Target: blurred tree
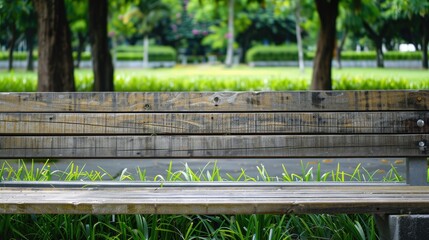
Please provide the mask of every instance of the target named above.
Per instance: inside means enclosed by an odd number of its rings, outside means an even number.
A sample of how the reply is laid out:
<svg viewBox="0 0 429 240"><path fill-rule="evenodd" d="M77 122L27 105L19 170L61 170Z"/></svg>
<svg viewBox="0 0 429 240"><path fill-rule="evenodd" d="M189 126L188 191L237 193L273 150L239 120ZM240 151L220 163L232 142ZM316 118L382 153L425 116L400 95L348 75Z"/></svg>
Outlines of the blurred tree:
<svg viewBox="0 0 429 240"><path fill-rule="evenodd" d="M85 47L87 43L88 37L88 5L86 0L65 0L66 6L67 15L72 35L72 44L77 53L75 61L75 68L79 68L81 62L82 56L82 52L85 52Z"/></svg>
<svg viewBox="0 0 429 240"><path fill-rule="evenodd" d="M362 8L355 12L360 19L364 30L365 30L368 37L373 41L376 51L377 56L376 59L377 63L377 67L382 68L384 67L384 62L383 43L391 25L391 17L386 10L390 7L387 1L380 0L363 0Z"/></svg>
<svg viewBox="0 0 429 240"><path fill-rule="evenodd" d="M75 91L74 78L74 72L71 42L71 35L68 22L67 21L65 5L63 0L33 0L34 8L37 12L38 28L38 91Z"/></svg>
<svg viewBox="0 0 429 240"><path fill-rule="evenodd" d="M315 0L316 6L320 21L320 25L319 38L318 36L316 55L313 64L313 73L311 85L311 90L328 90L332 89L332 85L331 70L333 55L335 49L336 33L336 19L338 15L338 10L339 0Z"/></svg>
<svg viewBox="0 0 429 240"><path fill-rule="evenodd" d="M255 11L260 7L257 3L263 1L241 0L207 0L205 1L195 0L190 2L189 10L195 13L195 19L198 21L211 21L208 35L203 40L203 44L210 45L214 49L222 49L226 47L225 67L231 67L233 64L235 41L237 35L246 30L252 23L248 15L250 9Z"/></svg>
<svg viewBox="0 0 429 240"><path fill-rule="evenodd" d="M32 7L29 0L18 1L4 0L0 0L0 26L2 30L4 30L8 37L8 47L9 51L8 64L8 69L10 72L13 68L13 55L15 48L15 44L19 37L23 34L27 42L27 46L29 51L29 55L28 59L27 70L33 70L33 62L32 60L33 56L32 52L34 44L34 37L36 29L36 25L34 22L35 15Z"/></svg>
<svg viewBox="0 0 429 240"><path fill-rule="evenodd" d="M313 4L312 1L304 0L285 0L281 1L274 1L276 7L275 12L282 15L293 15L293 20L295 24L295 32L296 40L298 48L298 64L301 72L304 73L305 66L304 65L304 52L303 33L304 29L301 27L302 23L306 21L310 21L308 17L304 15L308 14L308 9L313 10L311 6Z"/></svg>
<svg viewBox="0 0 429 240"><path fill-rule="evenodd" d="M422 66L424 69L428 69L428 53L429 31L429 1L425 0L392 0L392 9L393 13L396 18L406 17L411 20L410 23L411 24L410 29L413 25L417 25L419 29L419 33L421 40L422 62ZM412 41L412 39L409 40Z"/></svg>
<svg viewBox="0 0 429 240"><path fill-rule="evenodd" d="M289 9L283 5L279 6L275 5L274 1L266 1L264 8L250 9L244 9L251 23L245 30L237 34L237 41L241 49L245 52L253 45L260 44L271 44L279 45L296 41L295 34L295 20L290 14Z"/></svg>
<svg viewBox="0 0 429 240"><path fill-rule="evenodd" d="M92 64L94 76L94 91L113 91L114 87L113 76L114 72L112 60L108 45L107 19L108 17L108 0L88 0L89 29L91 48Z"/></svg>
<svg viewBox="0 0 429 240"><path fill-rule="evenodd" d="M143 43L144 47L143 54L143 67L148 69L149 65L148 49L149 47L149 34L156 25L170 10L169 6L160 0L146 0L144 1L138 1L133 4L127 13L124 14L123 18L123 22L127 25L130 21L135 25L137 30L143 35Z"/></svg>

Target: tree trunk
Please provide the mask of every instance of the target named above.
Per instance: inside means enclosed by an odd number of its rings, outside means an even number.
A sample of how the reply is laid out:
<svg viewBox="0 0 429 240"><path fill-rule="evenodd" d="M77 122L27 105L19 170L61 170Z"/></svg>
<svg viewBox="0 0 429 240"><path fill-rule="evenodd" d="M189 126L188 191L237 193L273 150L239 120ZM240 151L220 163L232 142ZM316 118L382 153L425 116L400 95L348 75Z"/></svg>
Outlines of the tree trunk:
<svg viewBox="0 0 429 240"><path fill-rule="evenodd" d="M39 55L38 60L38 91L75 91L74 80L74 72L71 42L71 35L66 16L66 12L64 2L63 0L33 0L34 7L38 16L38 51Z"/></svg>
<svg viewBox="0 0 429 240"><path fill-rule="evenodd" d="M34 43L35 29L31 28L30 28L26 30L26 39L28 51L27 64L27 71L33 71L34 69L34 56L33 58Z"/></svg>
<svg viewBox="0 0 429 240"><path fill-rule="evenodd" d="M300 0L297 0L296 2L295 15L295 22L296 34L298 49L298 60L300 72L303 73L305 72L304 57L303 45L302 40L301 29L300 25L301 21L301 9Z"/></svg>
<svg viewBox="0 0 429 240"><path fill-rule="evenodd" d="M377 67L380 68L384 68L384 56L382 46L382 39L377 39L375 40L376 50L376 55Z"/></svg>
<svg viewBox="0 0 429 240"><path fill-rule="evenodd" d="M227 47L227 51L225 63L226 67L232 67L233 63L233 59L234 51L233 46L234 48L234 0L229 0L228 3L228 30Z"/></svg>
<svg viewBox="0 0 429 240"><path fill-rule="evenodd" d="M374 30L372 28L369 23L368 23L365 21L363 21L363 25L368 34L369 38L374 42L376 49L376 59L377 67L380 68L384 68L384 56L382 47L383 39L383 35L382 31L378 31L380 32L378 33Z"/></svg>
<svg viewBox="0 0 429 240"><path fill-rule="evenodd" d="M144 35L143 48L143 68L149 68L149 39L148 34L146 34Z"/></svg>
<svg viewBox="0 0 429 240"><path fill-rule="evenodd" d="M338 69L342 69L341 56L342 52L348 32L349 31L345 30L341 39L340 43L337 48L336 55L338 65Z"/></svg>
<svg viewBox="0 0 429 240"><path fill-rule="evenodd" d="M16 41L17 37L17 31L15 25L12 25L11 28L11 38L9 42L9 49L8 66L8 71L12 71L13 69L13 55Z"/></svg>
<svg viewBox="0 0 429 240"><path fill-rule="evenodd" d="M333 0L329 1L325 0L316 0L316 6L321 24L321 28L318 39L317 44L317 48L316 55L314 60L312 81L311 86L311 90L331 90L332 88L331 70L333 54L334 53L336 36L336 20L338 13L338 8L339 0Z"/></svg>
<svg viewBox="0 0 429 240"><path fill-rule="evenodd" d="M75 68L80 68L80 65L82 57L82 53L85 49L86 35L80 32L78 34L78 46L77 57L76 61Z"/></svg>
<svg viewBox="0 0 429 240"><path fill-rule="evenodd" d="M89 28L90 38L92 57L92 61L94 76L94 84L93 91L113 91L114 89L113 74L114 72L111 55L108 46L107 22L108 12L108 1L106 0L95 1L95 0L89 0Z"/></svg>
<svg viewBox="0 0 429 240"><path fill-rule="evenodd" d="M429 32L429 17L427 16L422 18L422 65L423 69L428 69L428 50Z"/></svg>

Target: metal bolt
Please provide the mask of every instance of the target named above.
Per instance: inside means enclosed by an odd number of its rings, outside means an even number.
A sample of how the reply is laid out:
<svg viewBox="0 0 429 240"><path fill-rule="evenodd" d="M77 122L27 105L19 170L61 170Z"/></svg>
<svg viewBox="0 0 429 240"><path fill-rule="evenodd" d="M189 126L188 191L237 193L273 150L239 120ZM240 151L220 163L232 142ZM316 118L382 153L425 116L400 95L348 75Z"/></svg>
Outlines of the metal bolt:
<svg viewBox="0 0 429 240"><path fill-rule="evenodd" d="M425 124L424 120L420 119L417 121L417 126L421 128L424 127Z"/></svg>
<svg viewBox="0 0 429 240"><path fill-rule="evenodd" d="M421 152L426 152L427 148L426 143L424 141L420 141L418 144L419 148Z"/></svg>

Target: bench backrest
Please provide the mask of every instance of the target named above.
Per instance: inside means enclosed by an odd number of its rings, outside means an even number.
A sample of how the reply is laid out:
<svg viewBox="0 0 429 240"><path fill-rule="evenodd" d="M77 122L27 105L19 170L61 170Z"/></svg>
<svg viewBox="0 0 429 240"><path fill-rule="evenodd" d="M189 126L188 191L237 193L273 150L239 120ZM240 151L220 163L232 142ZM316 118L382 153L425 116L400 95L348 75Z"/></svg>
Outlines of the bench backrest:
<svg viewBox="0 0 429 240"><path fill-rule="evenodd" d="M427 147L429 136L429 91L325 91L305 92L194 92L106 93L0 93L0 158L6 159L21 158L71 158L88 159L111 158L167 158L173 160L177 158L192 159L249 158L330 157L400 157L424 159L428 156Z"/></svg>

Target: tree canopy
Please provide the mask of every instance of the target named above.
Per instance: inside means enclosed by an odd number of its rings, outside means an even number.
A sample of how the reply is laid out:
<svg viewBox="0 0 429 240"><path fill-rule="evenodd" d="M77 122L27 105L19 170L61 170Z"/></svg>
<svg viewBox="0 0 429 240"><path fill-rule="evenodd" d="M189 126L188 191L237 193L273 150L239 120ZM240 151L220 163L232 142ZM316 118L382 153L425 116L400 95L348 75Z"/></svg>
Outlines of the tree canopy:
<svg viewBox="0 0 429 240"><path fill-rule="evenodd" d="M13 54L18 42L26 41L25 45L30 57L33 52L32 46L35 42L36 22L39 33L37 39L39 60L45 61L45 53L56 52L53 45L45 44L47 34L54 36L58 31L64 34L58 38L67 57L57 61L70 61L68 46L70 41L70 52L76 52L75 65L79 68L82 54L91 45L93 65L95 76L108 76L96 81L98 87L110 81L107 87L94 88L101 90L112 90L113 67L110 53L118 45L143 45L143 66L148 68L148 50L151 44L166 45L172 46L182 55L199 56L216 55L230 67L234 56L240 55L240 60L244 61L244 53L253 46L293 44L298 45L299 65L303 72L305 52L315 52L313 67L312 89L331 89L331 62L336 56L341 67L341 55L343 50L362 50L371 49L377 52L377 67L384 67L384 55L386 51L397 50L400 43L412 43L418 51L422 51L422 67L428 69L429 2L424 0L394 0L390 1L374 0L263 0L128 0L95 2L91 0L50 0L53 6L44 10L39 0L28 0L18 1L0 0L0 23L2 31L0 35L0 46L9 49L9 69L13 68ZM48 30L41 17L57 16L60 20L58 30ZM33 4L37 13L38 22L29 20L35 18ZM64 88L73 89L70 84L59 84ZM62 75L74 79L69 72ZM56 69L53 64L45 69ZM28 68L32 66L29 56ZM44 11L51 11L46 16ZM66 67L69 71L73 68Z"/></svg>

